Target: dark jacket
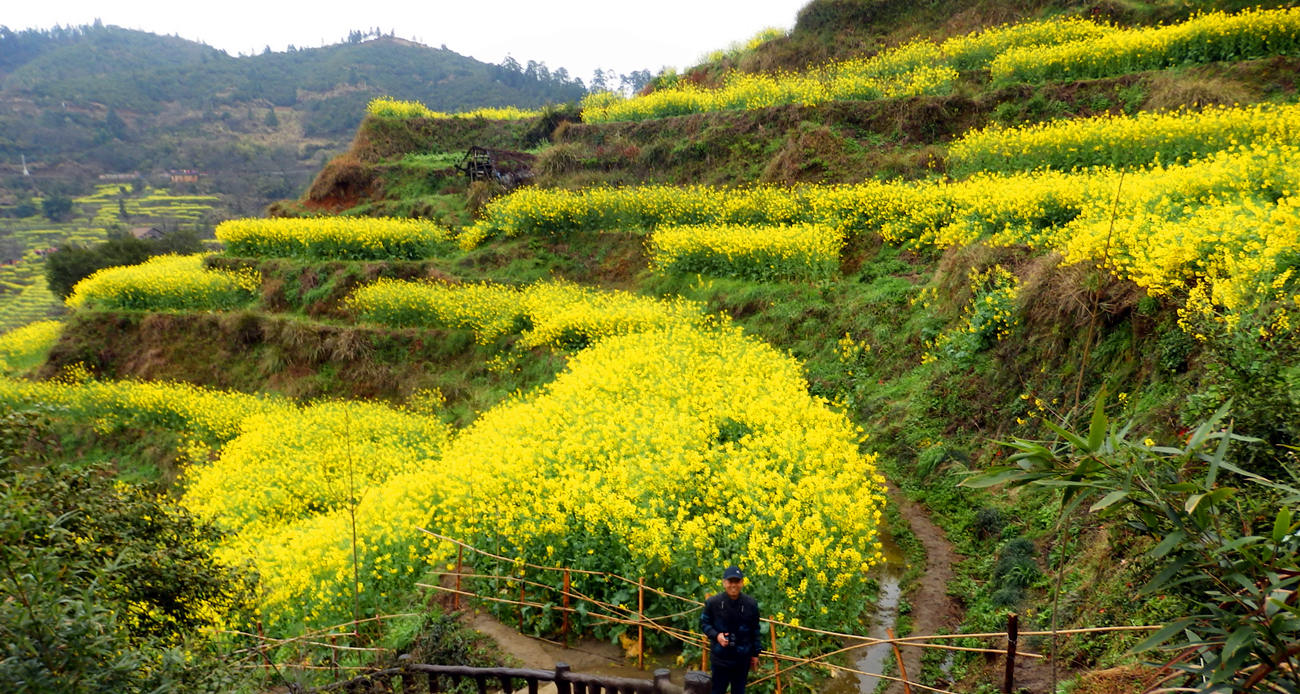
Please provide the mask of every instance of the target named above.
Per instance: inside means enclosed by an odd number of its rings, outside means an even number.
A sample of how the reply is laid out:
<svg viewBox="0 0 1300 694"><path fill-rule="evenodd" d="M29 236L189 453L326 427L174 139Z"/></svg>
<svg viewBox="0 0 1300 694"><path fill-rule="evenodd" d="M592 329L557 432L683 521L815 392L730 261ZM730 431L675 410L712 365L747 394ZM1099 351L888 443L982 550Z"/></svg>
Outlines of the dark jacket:
<svg viewBox="0 0 1300 694"><path fill-rule="evenodd" d="M745 661L752 657L757 657L761 649L758 641L760 618L758 605L755 599L743 593L733 601L723 591L707 599L702 611L700 621L701 631L710 639L712 658L726 662ZM731 635L731 645L724 647L717 642L718 633L727 633Z"/></svg>

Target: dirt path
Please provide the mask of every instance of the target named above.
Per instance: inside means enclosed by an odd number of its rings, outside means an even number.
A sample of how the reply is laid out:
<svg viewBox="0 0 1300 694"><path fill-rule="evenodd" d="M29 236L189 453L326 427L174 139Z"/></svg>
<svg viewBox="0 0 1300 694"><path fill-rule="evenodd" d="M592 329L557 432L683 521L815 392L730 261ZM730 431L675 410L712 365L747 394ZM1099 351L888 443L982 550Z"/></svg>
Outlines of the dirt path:
<svg viewBox="0 0 1300 694"><path fill-rule="evenodd" d="M637 670L635 659L627 659L618 647L607 642L585 639L568 648L548 641L523 635L512 627L502 623L490 615L481 613L467 615L465 624L493 639L504 653L518 661L520 667L550 670L559 662L567 663L575 672L644 679L651 679L653 670L658 667L672 667L668 664L656 662L654 658L647 658L645 671Z"/></svg>
<svg viewBox="0 0 1300 694"><path fill-rule="evenodd" d="M926 569L907 596L912 606L913 633L920 635L937 633L944 629L953 629L961 623L961 610L947 595L947 586L954 576L953 565L963 558L955 554L943 531L930 520L928 512L919 505L909 500L897 489L891 485L889 489L889 497L923 546L926 554ZM922 648L905 648L901 650L909 679L915 680L920 676ZM903 689L900 683L892 682L886 694L902 694Z"/></svg>

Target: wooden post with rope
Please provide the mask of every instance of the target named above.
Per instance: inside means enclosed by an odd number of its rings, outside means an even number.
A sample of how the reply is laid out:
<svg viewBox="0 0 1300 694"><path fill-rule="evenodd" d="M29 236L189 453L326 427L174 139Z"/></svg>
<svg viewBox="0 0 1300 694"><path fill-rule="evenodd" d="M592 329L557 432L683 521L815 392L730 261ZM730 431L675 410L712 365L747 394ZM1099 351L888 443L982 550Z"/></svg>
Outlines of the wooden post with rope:
<svg viewBox="0 0 1300 694"><path fill-rule="evenodd" d="M774 668L774 674L776 694L782 694L782 684L780 676L781 672L777 638L776 627L774 623L769 623L769 629L771 637L771 650L773 658Z"/></svg>
<svg viewBox="0 0 1300 694"><path fill-rule="evenodd" d="M566 568L563 574L563 581L562 604L563 608L562 623L562 635L566 649L569 644L570 618L570 571Z"/></svg>
<svg viewBox="0 0 1300 694"><path fill-rule="evenodd" d="M455 588L456 592L453 599L453 611L460 611L460 594L462 590L461 579L461 575L463 572L463 561L464 547L458 544L455 583Z"/></svg>
<svg viewBox="0 0 1300 694"><path fill-rule="evenodd" d="M896 642L892 642L896 635L891 627L886 630L887 635L891 641L891 645L896 658L900 676L905 694L911 694L911 689L905 667L903 658Z"/></svg>
<svg viewBox="0 0 1300 694"><path fill-rule="evenodd" d="M645 648L644 631L644 577L638 577L638 606L637 619L638 625L637 629L638 633L638 670L644 670L644 652Z"/></svg>
<svg viewBox="0 0 1300 694"><path fill-rule="evenodd" d="M519 601L521 604L519 611L518 626L521 633L524 631L524 614L523 612L524 608L523 603L526 603L525 594L525 584L521 580L520 584L519 595Z"/></svg>
<svg viewBox="0 0 1300 694"><path fill-rule="evenodd" d="M1018 615L1011 612L1008 616L1007 638L1008 642L1006 656L1006 668L1003 689L1004 694L1009 694L1013 691L1014 685L1014 668L1018 639Z"/></svg>

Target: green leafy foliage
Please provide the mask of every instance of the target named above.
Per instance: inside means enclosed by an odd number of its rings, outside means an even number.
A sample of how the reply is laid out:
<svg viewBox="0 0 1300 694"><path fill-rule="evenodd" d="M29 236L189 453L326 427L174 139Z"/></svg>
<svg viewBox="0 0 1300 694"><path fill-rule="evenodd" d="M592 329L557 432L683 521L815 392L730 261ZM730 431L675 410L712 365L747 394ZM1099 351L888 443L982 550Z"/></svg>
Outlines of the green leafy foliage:
<svg viewBox="0 0 1300 694"><path fill-rule="evenodd" d="M1109 514L1158 543L1148 553L1162 568L1138 593L1175 592L1187 598L1191 613L1165 624L1133 649L1138 653L1159 648L1173 653L1175 676L1199 691L1295 690L1300 684L1300 607L1294 603L1300 584L1300 521L1300 480L1291 466L1284 479L1270 479L1236 465L1233 445L1249 441L1231 431L1226 406L1195 429L1181 447L1158 446L1153 440L1133 441L1129 427L1119 427L1106 416L1103 398L1099 397L1086 433L1046 423L1059 437L1054 443L1013 439L1008 465L994 467L966 481L966 486L980 488L1001 484L1059 489L1064 497L1064 517L1087 502L1091 512Z"/></svg>
<svg viewBox="0 0 1300 694"><path fill-rule="evenodd" d="M47 459L49 412L34 409L12 412L0 420L0 587L6 599L0 600L0 687L14 692L114 692L230 691L237 679L234 671L218 657L214 638L198 633L238 616L251 595L250 578L211 559L208 548L215 532L144 489L113 481L108 469L82 468Z"/></svg>

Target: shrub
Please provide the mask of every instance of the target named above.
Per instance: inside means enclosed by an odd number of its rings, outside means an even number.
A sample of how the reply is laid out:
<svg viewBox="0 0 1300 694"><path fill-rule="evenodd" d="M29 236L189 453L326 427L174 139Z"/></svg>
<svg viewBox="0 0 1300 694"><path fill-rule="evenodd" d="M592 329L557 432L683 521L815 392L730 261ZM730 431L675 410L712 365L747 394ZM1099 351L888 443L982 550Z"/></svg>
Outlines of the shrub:
<svg viewBox="0 0 1300 694"><path fill-rule="evenodd" d="M166 691L226 692L237 686L239 674L215 643L211 629L242 625L253 595L251 578L236 569L212 558L209 547L220 537L214 530L147 491L114 480L108 469L75 467L59 461L33 469L20 469L3 462L5 452L0 450L0 565L6 567L0 578L7 599L0 601L0 620L6 634L0 649L0 681L17 691L55 691L73 694L108 691L135 693Z"/></svg>

